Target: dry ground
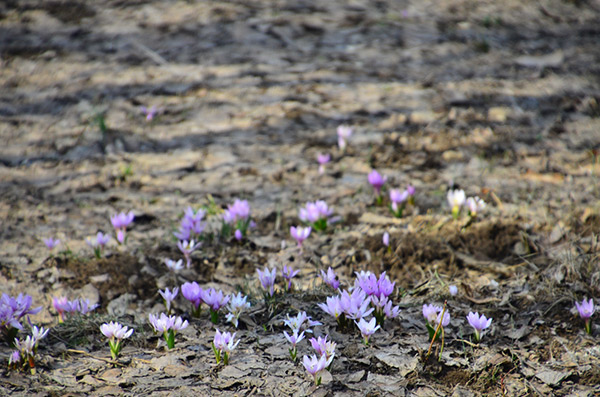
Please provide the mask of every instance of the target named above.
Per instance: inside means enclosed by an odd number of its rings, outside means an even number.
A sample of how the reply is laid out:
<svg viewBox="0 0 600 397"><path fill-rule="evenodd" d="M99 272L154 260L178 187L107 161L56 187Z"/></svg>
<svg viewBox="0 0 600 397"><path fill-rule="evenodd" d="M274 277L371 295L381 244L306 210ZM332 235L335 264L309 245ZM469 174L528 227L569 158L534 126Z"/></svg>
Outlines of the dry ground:
<svg viewBox="0 0 600 397"><path fill-rule="evenodd" d="M599 186L600 122L600 5L596 0L484 1L467 0L195 1L11 1L0 3L0 292L27 292L45 309L32 320L54 328L41 346L38 372L35 376L1 369L0 394L335 395L592 395L600 392L598 325L588 337L572 306L585 296L600 299L600 268L596 235L600 232ZM252 295L253 308L237 332L242 341L229 366L216 366L209 345L215 331L205 314L180 335L175 350L166 352L146 323L147 313L163 310L157 289L179 285L186 280ZM369 348L360 344L357 334L338 332L333 321L315 305L328 295L315 274L331 264L348 286L357 270L387 271L400 288L393 299L402 306L401 315L375 334ZM249 199L257 225L244 245L213 238L194 257L194 268L175 277L168 273L162 259L179 256L171 235L185 207L215 204L223 208L235 198ZM302 309L325 323L315 333L330 335L338 344L338 354L321 387L314 388L301 365L289 361L282 319ZM324 198L343 219L331 232L311 236L302 255L293 247L288 226L297 224L297 206ZM365 177L372 167L389 176L390 187L417 186L416 205L401 219L392 218L385 208L376 207ZM260 300L255 268L286 264L302 269L295 294L282 295L272 312ZM441 361L422 359L429 343L420 310L422 304L447 300L452 319ZM110 229L109 215L133 209L137 217L126 247L111 246L105 259L93 259L84 237ZM466 230L450 218L444 194L451 183L489 202L480 220ZM96 316L58 326L50 302L53 295L84 296L101 303ZM109 352L97 326L110 318L136 327L135 338L126 344L118 367L108 365ZM473 309L495 318L479 347L468 343L472 335L464 316ZM355 131L346 154L336 149L335 128L341 124L353 125ZM40 238L55 235L63 239L62 252L50 258ZM334 156L324 176L317 173L316 154L327 151ZM148 124L138 106L158 106L162 112ZM383 231L391 233L392 253L380 245ZM460 286L457 298L447 295L448 283ZM176 311L184 316L188 308L179 300ZM0 344L0 357L8 357L8 345ZM299 354L309 354L309 345L302 341ZM105 120L107 131L99 129L98 118Z"/></svg>

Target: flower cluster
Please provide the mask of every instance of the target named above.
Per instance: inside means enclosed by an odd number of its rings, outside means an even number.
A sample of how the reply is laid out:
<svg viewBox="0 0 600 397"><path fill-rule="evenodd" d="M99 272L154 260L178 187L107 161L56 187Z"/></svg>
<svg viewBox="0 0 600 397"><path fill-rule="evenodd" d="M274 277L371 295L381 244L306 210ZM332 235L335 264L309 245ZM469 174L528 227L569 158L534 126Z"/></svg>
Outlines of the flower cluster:
<svg viewBox="0 0 600 397"><path fill-rule="evenodd" d="M393 306L390 296L394 290L395 284L390 281L385 272L381 273L378 279L374 274L368 272L363 274L362 272L357 274L357 278L355 282L355 287L358 287L364 291L370 298L371 305L374 309L374 315L379 325L383 325L385 318L394 318L398 316L400 310L398 306Z"/></svg>
<svg viewBox="0 0 600 397"><path fill-rule="evenodd" d="M437 306L432 304L424 304L422 310L423 315L426 320L426 325L429 332L430 338L434 339L436 329L441 322L441 328L448 326L450 322L450 313L441 306Z"/></svg>
<svg viewBox="0 0 600 397"><path fill-rule="evenodd" d="M126 230L129 225L133 222L135 216L131 210L126 214L122 212L115 215L111 216L110 220L112 225L115 230L117 240L120 245L126 243Z"/></svg>
<svg viewBox="0 0 600 397"><path fill-rule="evenodd" d="M130 329L126 326L124 326L117 322L112 322L108 323L105 323L100 326L100 330L105 337L109 339L109 344L113 361L116 361L122 347L122 340L130 337L134 331L133 329Z"/></svg>
<svg viewBox="0 0 600 397"><path fill-rule="evenodd" d="M99 259L101 258L103 250L110 240L110 236L106 235L101 232L98 232L95 238L89 237L86 239L86 243L94 250L94 255Z"/></svg>
<svg viewBox="0 0 600 397"><path fill-rule="evenodd" d="M313 202L307 202L305 207L299 209L299 216L300 220L311 226L314 230L319 231L327 230L326 229L331 220L330 218L333 213L333 209L329 208L326 202L322 200L320 200ZM310 231L307 233L310 234Z"/></svg>
<svg viewBox="0 0 600 397"><path fill-rule="evenodd" d="M0 298L0 332L7 342L13 341L18 331L22 329L21 320L24 316L36 314L41 311L42 307L31 308L32 302L32 296L20 294L16 297L11 297L4 292Z"/></svg>
<svg viewBox="0 0 600 397"><path fill-rule="evenodd" d="M37 352L39 341L44 338L45 338L49 330L42 327L33 326L31 330L31 335L29 335L23 340L16 338L14 340L14 346L18 349L14 351L9 358L9 367L16 369L23 368L24 365L29 365L32 374L35 374L35 356Z"/></svg>
<svg viewBox="0 0 600 397"><path fill-rule="evenodd" d="M251 307L251 303L247 302L248 297L242 295L239 291L237 295L231 295L230 298L229 303L227 308L229 312L226 316L227 321L231 322L237 329L238 325L239 318L243 312L247 309Z"/></svg>
<svg viewBox="0 0 600 397"><path fill-rule="evenodd" d="M184 240L188 241L198 239L201 235L204 230L206 225L203 221L204 216L206 215L206 211L202 210L194 211L191 207L187 207L181 220L180 225L178 231L173 233L175 237L179 240Z"/></svg>
<svg viewBox="0 0 600 397"><path fill-rule="evenodd" d="M232 334L228 332L221 333L217 328L214 338L212 346L215 357L218 365L222 360L225 365L228 365L229 361L229 354L236 348L240 341L235 342L235 337L236 333Z"/></svg>
<svg viewBox="0 0 600 397"><path fill-rule="evenodd" d="M186 328L189 325L187 320L183 321L181 317L171 316L166 315L164 312L159 315L149 314L149 321L155 332L156 333L162 333L165 340L167 344L167 348L170 349L174 348L175 340L175 334L179 331Z"/></svg>
<svg viewBox="0 0 600 397"><path fill-rule="evenodd" d="M185 299L192 303L192 315L198 317L201 312L201 305L202 303L206 304L209 308L211 316L211 321L216 324L218 321L218 311L223 307L227 305L231 298L229 295L225 295L222 291L211 288L204 290L195 282L186 282L181 287L181 292Z"/></svg>
<svg viewBox="0 0 600 397"><path fill-rule="evenodd" d="M390 190L389 196L390 200L390 211L398 218L402 217L405 208L407 204L414 204L414 199L415 189L412 185L408 185L406 189L402 191L398 189L394 189Z"/></svg>
<svg viewBox="0 0 600 397"><path fill-rule="evenodd" d="M452 215L454 219L458 219L460 215L462 208L466 206L471 221L476 217L479 212L485 208L486 204L482 199L477 196L467 198L463 189L455 189L453 190L448 190L447 195L447 200L450 207L452 211Z"/></svg>
<svg viewBox="0 0 600 397"><path fill-rule="evenodd" d="M59 323L62 323L65 319L65 314L71 315L71 316L77 313L84 315L96 309L100 305L96 304L91 305L89 299L78 299L70 301L65 297L54 297L52 303L54 308L57 312L59 316Z"/></svg>
<svg viewBox="0 0 600 397"><path fill-rule="evenodd" d="M247 200L243 200L235 199L234 204L227 207L229 208L224 211L223 215L222 236L230 236L234 232L236 239L241 240L247 233L248 228L253 226L250 216L250 207Z"/></svg>
<svg viewBox="0 0 600 397"><path fill-rule="evenodd" d="M290 356L294 362L297 356L297 350L296 345L305 338L305 333L312 333L311 327L323 324L312 320L310 316L308 316L306 312L301 312L295 317L291 317L287 314L287 319L283 323L290 328L292 332L290 336L285 330L283 333L285 337L293 346L289 349Z"/></svg>

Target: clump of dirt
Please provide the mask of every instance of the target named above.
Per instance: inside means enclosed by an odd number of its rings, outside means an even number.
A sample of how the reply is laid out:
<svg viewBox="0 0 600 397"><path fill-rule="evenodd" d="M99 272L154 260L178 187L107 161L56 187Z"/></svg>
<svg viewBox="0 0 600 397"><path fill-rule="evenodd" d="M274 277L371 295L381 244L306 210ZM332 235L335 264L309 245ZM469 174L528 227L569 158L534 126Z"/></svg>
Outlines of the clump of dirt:
<svg viewBox="0 0 600 397"><path fill-rule="evenodd" d="M139 259L129 253L118 253L108 257L99 259L82 260L71 256L50 258L49 261L54 262L57 268L66 270L69 275L69 285L76 290L91 282L95 285L99 292L102 302L107 302L124 293L135 293L142 299L147 299L154 296L156 290L148 287L156 284L156 278L141 269L145 266L140 263Z"/></svg>
<svg viewBox="0 0 600 397"><path fill-rule="evenodd" d="M473 256L479 260L492 260L500 262L511 261L514 254L513 249L516 243L522 239L523 227L517 222L490 220L485 220L480 222L476 222L467 229L463 231L452 231L446 237L449 245L455 250L463 252Z"/></svg>

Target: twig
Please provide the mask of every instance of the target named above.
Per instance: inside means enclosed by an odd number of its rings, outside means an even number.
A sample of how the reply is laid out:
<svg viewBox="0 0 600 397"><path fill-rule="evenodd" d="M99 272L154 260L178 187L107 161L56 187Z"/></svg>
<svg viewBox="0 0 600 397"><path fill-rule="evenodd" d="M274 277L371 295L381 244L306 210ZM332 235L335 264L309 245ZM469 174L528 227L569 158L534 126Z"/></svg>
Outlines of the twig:
<svg viewBox="0 0 600 397"><path fill-rule="evenodd" d="M443 343L444 345L443 336L443 331L442 324L445 312L446 311L447 301L444 301L444 305L441 313L440 320L433 336L426 356L426 360L429 358L433 344L440 330L441 328L442 330L442 345L441 349L443 352ZM440 350L440 354L441 356L441 352Z"/></svg>
<svg viewBox="0 0 600 397"><path fill-rule="evenodd" d="M116 361L100 357L97 357L86 352L81 350L69 349L67 349L67 352L81 354L91 358L109 363L115 365L123 367L125 367L126 366Z"/></svg>
<svg viewBox="0 0 600 397"><path fill-rule="evenodd" d="M467 344L471 346L472 347L478 347L478 344L473 343L469 341L462 339L456 339L457 342L462 342Z"/></svg>

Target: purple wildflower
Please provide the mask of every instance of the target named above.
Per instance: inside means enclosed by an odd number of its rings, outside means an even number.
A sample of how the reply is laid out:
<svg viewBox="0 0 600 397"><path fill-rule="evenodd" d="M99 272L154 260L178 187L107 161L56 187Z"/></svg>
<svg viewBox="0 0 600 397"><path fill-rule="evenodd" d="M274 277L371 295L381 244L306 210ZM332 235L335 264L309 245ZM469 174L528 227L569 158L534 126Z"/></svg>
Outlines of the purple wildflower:
<svg viewBox="0 0 600 397"><path fill-rule="evenodd" d="M262 286L267 292L268 289L270 297L274 295L274 285L276 277L276 270L274 267L270 272L266 266L263 272L257 269L258 276Z"/></svg>
<svg viewBox="0 0 600 397"><path fill-rule="evenodd" d="M181 292L185 299L192 303L193 308L191 313L195 316L198 317L200 313L200 306L203 301L202 297L203 295L203 289L199 287L199 285L195 282L185 282L181 287Z"/></svg>
<svg viewBox="0 0 600 397"><path fill-rule="evenodd" d="M321 272L321 277L326 284L335 290L339 289L340 283L337 279L337 276L333 268L329 267L326 274L322 269Z"/></svg>
<svg viewBox="0 0 600 397"><path fill-rule="evenodd" d="M389 247L389 241L390 237L388 232L386 232L383 234L382 241L384 245L384 246Z"/></svg>
<svg viewBox="0 0 600 397"><path fill-rule="evenodd" d="M167 311L169 314L171 311L171 306L172 302L176 297L179 291L179 290L176 286L171 292L168 287L167 289L166 287L165 291L159 290L159 294L163 297Z"/></svg>
<svg viewBox="0 0 600 397"><path fill-rule="evenodd" d="M232 334L228 332L221 333L217 328L213 342L213 351L214 351L217 363L218 364L223 360L224 364L227 365L229 361L229 353L231 353L239 343L239 339L236 343L235 338L236 333Z"/></svg>
<svg viewBox="0 0 600 397"><path fill-rule="evenodd" d="M131 210L126 214L123 212L113 215L110 219L114 229L115 229L117 236L117 241L121 244L125 243L126 235L126 229L133 221L135 216Z"/></svg>
<svg viewBox="0 0 600 397"><path fill-rule="evenodd" d="M475 337L476 341L479 341L481 337L481 331L487 328L491 325L492 318L486 318L483 314L480 316L477 311L476 313L470 312L466 317L469 323L475 330Z"/></svg>
<svg viewBox="0 0 600 397"><path fill-rule="evenodd" d="M167 258L166 260L165 258L165 263L168 269L174 272L176 272L183 269L183 261L184 260L180 259L177 261L176 262L172 260Z"/></svg>
<svg viewBox="0 0 600 397"><path fill-rule="evenodd" d="M595 310L594 306L593 299L586 300L585 297L581 303L577 302L575 304L580 316L585 322L585 328L587 333L591 335L591 324L590 317L594 314Z"/></svg>
<svg viewBox="0 0 600 397"><path fill-rule="evenodd" d="M249 302L247 302L247 296L243 296L239 291L237 295L232 294L229 303L228 308L229 312L226 317L227 321L232 322L237 329L238 321L240 316L243 311L251 306Z"/></svg>
<svg viewBox="0 0 600 397"><path fill-rule="evenodd" d="M44 243L49 250L51 251L57 246L60 244L60 240L59 239L55 239L52 237L47 238L43 239Z"/></svg>
<svg viewBox="0 0 600 397"><path fill-rule="evenodd" d="M303 241L307 239L313 229L309 226L310 227L306 227L296 226L298 227L291 226L290 228L290 232L292 236L297 242L299 248L302 249L302 245Z"/></svg>
<svg viewBox="0 0 600 397"><path fill-rule="evenodd" d="M375 170L372 170L368 175L368 181L372 186L374 188L375 192L378 197L381 195L381 190L383 186L387 180L387 177L385 177L380 174Z"/></svg>
<svg viewBox="0 0 600 397"><path fill-rule="evenodd" d="M347 141L350 137L351 136L353 131L351 127L340 125L337 129L338 141L338 145L340 149L340 150L344 151L347 145Z"/></svg>
<svg viewBox="0 0 600 397"><path fill-rule="evenodd" d="M319 153L317 157L317 158L319 165L319 174L323 174L325 171L325 164L326 164L330 161L331 157L329 153L323 154Z"/></svg>
<svg viewBox="0 0 600 397"><path fill-rule="evenodd" d="M201 243L195 243L194 240L189 241L185 240L181 241L180 239L177 244L178 247L184 256L186 260L186 268L190 268L192 260L191 259L191 255L195 250L201 246Z"/></svg>
<svg viewBox="0 0 600 397"><path fill-rule="evenodd" d="M364 344L368 346L369 337L377 331L381 327L378 325L376 325L376 320L377 319L373 318L368 322L362 318L357 322L355 322L359 329L363 337Z"/></svg>
<svg viewBox="0 0 600 397"><path fill-rule="evenodd" d="M315 354L310 357L305 355L303 358L303 364L306 370L309 374L313 376L314 382L317 387L321 382L321 378L320 373L329 365L327 358L324 356L317 357Z"/></svg>
<svg viewBox="0 0 600 397"><path fill-rule="evenodd" d="M154 105L150 108L146 108L148 107L142 106L140 107L140 111L146 116L146 120L149 122L152 121L155 116L158 112L158 109Z"/></svg>
<svg viewBox="0 0 600 397"><path fill-rule="evenodd" d="M290 291L292 287L292 278L299 274L300 270L293 270L291 266L289 267L285 265L284 266L282 272L282 276L287 282L287 290Z"/></svg>

